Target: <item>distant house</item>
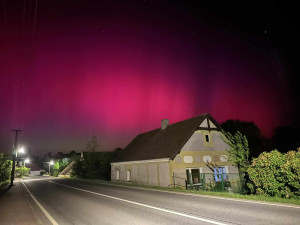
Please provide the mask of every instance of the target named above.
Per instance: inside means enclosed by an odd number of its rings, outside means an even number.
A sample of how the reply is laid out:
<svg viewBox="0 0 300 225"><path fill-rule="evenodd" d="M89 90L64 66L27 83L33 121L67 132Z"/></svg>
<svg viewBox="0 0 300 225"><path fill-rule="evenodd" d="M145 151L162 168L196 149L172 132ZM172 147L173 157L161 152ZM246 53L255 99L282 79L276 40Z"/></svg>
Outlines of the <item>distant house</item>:
<svg viewBox="0 0 300 225"><path fill-rule="evenodd" d="M41 171L40 173L41 169L39 165L37 164L39 163L34 162L30 162L32 163L26 164L26 167L30 168L30 175L36 175L34 176L41 175Z"/></svg>
<svg viewBox="0 0 300 225"><path fill-rule="evenodd" d="M169 125L169 120L162 120L160 128L144 133L138 135L118 154L111 164L111 181L130 182L147 185L167 187L175 185L184 186L186 180L195 183L199 182L200 174L210 173L217 182L220 179L219 174L226 173L237 173L238 171L228 160L227 146L221 137L221 129L219 124L214 120L210 114L204 114L176 123ZM213 172L207 166L207 161L218 165Z"/></svg>

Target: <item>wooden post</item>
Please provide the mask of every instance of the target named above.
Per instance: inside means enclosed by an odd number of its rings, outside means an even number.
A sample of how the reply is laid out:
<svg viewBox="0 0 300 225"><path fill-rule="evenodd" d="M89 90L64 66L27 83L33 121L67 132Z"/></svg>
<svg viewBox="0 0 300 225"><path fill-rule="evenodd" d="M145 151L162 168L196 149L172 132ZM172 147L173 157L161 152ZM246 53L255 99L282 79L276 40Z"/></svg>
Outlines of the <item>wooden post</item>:
<svg viewBox="0 0 300 225"><path fill-rule="evenodd" d="M17 151L17 145L18 133L22 131L23 130L11 130L15 132L15 141L13 151L13 161L11 175L11 181L10 186L13 186L13 184L15 172L16 157Z"/></svg>

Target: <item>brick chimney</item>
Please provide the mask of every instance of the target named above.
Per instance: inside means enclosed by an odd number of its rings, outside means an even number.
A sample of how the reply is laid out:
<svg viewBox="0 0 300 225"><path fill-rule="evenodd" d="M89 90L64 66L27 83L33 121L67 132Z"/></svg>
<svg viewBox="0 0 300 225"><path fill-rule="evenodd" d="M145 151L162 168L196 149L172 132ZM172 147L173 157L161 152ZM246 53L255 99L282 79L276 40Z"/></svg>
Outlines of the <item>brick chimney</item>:
<svg viewBox="0 0 300 225"><path fill-rule="evenodd" d="M169 123L169 120L168 119L165 119L161 120L161 129L163 130L168 127Z"/></svg>

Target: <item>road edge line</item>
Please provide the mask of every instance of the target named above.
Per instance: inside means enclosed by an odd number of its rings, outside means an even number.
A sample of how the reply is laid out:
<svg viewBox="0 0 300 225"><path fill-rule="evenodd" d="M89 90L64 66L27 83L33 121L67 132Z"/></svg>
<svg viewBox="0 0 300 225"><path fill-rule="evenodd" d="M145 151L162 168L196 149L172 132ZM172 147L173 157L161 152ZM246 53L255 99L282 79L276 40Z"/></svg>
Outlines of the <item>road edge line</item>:
<svg viewBox="0 0 300 225"><path fill-rule="evenodd" d="M32 198L34 201L39 207L45 215L53 225L59 225L55 220L48 212L39 202L33 195L29 190L23 181L23 180L21 181L28 193Z"/></svg>

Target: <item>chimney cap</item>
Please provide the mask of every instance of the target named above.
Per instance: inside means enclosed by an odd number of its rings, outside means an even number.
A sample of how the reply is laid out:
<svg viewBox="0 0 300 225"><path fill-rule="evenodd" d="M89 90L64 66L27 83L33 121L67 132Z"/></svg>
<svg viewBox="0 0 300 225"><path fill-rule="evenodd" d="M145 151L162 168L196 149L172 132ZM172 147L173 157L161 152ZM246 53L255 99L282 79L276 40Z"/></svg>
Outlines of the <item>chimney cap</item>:
<svg viewBox="0 0 300 225"><path fill-rule="evenodd" d="M169 120L167 119L162 119L161 122L161 129L163 130L168 127L169 123Z"/></svg>

